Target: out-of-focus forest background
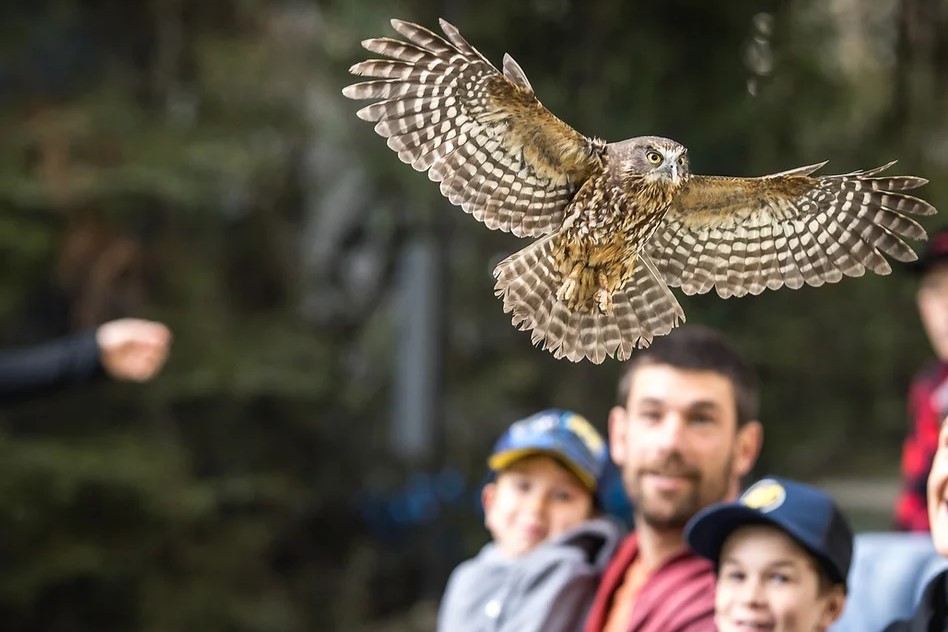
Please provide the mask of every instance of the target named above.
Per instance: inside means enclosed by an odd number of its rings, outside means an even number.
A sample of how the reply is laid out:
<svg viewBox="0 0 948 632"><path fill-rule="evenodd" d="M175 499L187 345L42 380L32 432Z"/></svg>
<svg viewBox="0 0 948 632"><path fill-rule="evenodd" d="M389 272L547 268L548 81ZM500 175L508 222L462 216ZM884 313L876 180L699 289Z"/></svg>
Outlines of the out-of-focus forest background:
<svg viewBox="0 0 948 632"><path fill-rule="evenodd" d="M945 0L673 2L543 0L501 1L36 0L1 4L0 31L0 343L11 348L87 328L115 316L135 315L164 320L176 334L172 357L160 378L145 386L102 384L0 409L0 624L4 630L278 631L423 629L449 569L485 541L476 506L487 451L504 425L549 405L577 409L603 430L620 367L558 362L511 326L492 290L491 267L522 244L509 235L492 233L441 198L435 185L397 160L341 94L350 64L365 57L359 40L392 34L387 19L397 16L434 27L444 15L495 64L508 51L520 62L544 104L583 133L613 140L649 133L672 137L688 146L694 172L753 176L829 159L828 171L839 173L899 159L896 170L932 180L920 194L948 212L948 4ZM890 275L739 299L679 296L690 321L727 332L762 374L766 443L758 471L813 480L857 479L873 498L885 498L896 478L909 376L931 356L914 308L914 281L901 265ZM886 527L885 515L856 520L865 527Z"/></svg>

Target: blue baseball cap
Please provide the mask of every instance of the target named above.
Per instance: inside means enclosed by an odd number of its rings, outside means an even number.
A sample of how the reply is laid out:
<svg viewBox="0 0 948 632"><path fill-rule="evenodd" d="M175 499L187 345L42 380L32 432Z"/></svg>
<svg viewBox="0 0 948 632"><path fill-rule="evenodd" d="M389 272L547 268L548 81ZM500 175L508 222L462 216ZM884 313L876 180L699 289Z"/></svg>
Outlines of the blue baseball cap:
<svg viewBox="0 0 948 632"><path fill-rule="evenodd" d="M696 553L718 564L724 542L738 528L754 524L770 525L783 531L814 556L831 581L845 586L852 558L853 542L853 531L832 497L821 490L802 483L786 479L772 477L760 480L745 491L738 501L713 505L702 510L689 521L685 531L686 542Z"/></svg>
<svg viewBox="0 0 948 632"><path fill-rule="evenodd" d="M570 469L590 491L596 493L600 478L605 471L609 460L608 450L604 439L584 417L573 412L559 409L548 409L516 422L501 436L488 460L488 465L493 472L500 472L522 458L540 454L554 457Z"/></svg>

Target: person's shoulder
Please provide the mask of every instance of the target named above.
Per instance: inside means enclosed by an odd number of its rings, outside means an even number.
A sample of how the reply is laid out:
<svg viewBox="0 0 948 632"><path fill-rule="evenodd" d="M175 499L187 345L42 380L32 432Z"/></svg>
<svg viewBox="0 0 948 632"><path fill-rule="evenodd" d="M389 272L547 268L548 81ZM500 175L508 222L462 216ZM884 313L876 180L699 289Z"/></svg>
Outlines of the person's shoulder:
<svg viewBox="0 0 948 632"><path fill-rule="evenodd" d="M910 618L893 621L882 632L911 632L917 630L935 629L930 626L936 624L944 625L948 620L948 569L934 576L926 586L913 614Z"/></svg>
<svg viewBox="0 0 948 632"><path fill-rule="evenodd" d="M546 541L522 559L524 563L533 566L541 564L568 564L582 569L599 570L603 569L615 552L624 534L622 527L610 518L598 517L586 521L557 537Z"/></svg>
<svg viewBox="0 0 948 632"><path fill-rule="evenodd" d="M504 558L494 543L490 542L483 546L475 556L463 561L457 565L451 574L448 582L462 582L480 577L489 572L496 572L512 565L515 561Z"/></svg>

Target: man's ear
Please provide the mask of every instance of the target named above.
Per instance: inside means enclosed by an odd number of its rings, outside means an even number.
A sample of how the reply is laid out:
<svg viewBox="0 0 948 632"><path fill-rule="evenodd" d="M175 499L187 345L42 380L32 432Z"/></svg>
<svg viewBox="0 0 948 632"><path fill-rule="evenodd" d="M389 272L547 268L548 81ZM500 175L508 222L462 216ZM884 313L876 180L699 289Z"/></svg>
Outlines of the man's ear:
<svg viewBox="0 0 948 632"><path fill-rule="evenodd" d="M482 496L481 500L485 518L485 527L487 524L493 504L496 497L496 483L492 482L485 485L482 491Z"/></svg>
<svg viewBox="0 0 948 632"><path fill-rule="evenodd" d="M758 420L751 420L738 429L734 465L735 473L739 478L745 476L751 471L759 456L763 441L763 426Z"/></svg>
<svg viewBox="0 0 948 632"><path fill-rule="evenodd" d="M616 465L621 467L624 463L626 459L627 412L625 408L620 406L615 406L610 410L608 422L609 454Z"/></svg>

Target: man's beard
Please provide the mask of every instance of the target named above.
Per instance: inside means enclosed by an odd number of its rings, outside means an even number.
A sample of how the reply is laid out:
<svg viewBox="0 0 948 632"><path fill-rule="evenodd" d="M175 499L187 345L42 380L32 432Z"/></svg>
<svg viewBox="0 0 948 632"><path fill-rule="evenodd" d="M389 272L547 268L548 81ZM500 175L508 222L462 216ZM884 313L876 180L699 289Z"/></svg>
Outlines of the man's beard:
<svg viewBox="0 0 948 632"><path fill-rule="evenodd" d="M699 511L709 505L726 499L733 471L733 452L728 458L719 472L703 475L699 469L685 465L679 453L673 453L664 460L641 467L626 480L626 490L635 508L636 518L658 531L682 530L690 519ZM653 497L646 497L642 484L642 478L648 474L654 474L683 477L689 480L691 485L679 499L657 499Z"/></svg>

